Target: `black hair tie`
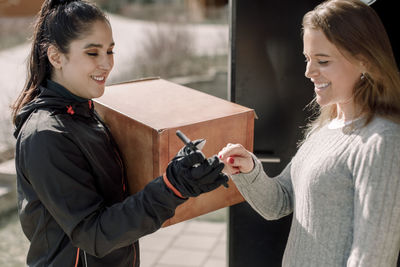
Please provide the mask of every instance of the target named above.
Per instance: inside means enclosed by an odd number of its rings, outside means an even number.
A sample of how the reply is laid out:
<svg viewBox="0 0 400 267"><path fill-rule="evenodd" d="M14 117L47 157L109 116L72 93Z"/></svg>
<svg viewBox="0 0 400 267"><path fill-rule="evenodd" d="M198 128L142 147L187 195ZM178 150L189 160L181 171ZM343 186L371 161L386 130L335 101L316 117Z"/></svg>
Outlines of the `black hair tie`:
<svg viewBox="0 0 400 267"><path fill-rule="evenodd" d="M66 5L72 2L76 2L76 0L54 0L52 1L51 2L51 8L54 8L61 5Z"/></svg>

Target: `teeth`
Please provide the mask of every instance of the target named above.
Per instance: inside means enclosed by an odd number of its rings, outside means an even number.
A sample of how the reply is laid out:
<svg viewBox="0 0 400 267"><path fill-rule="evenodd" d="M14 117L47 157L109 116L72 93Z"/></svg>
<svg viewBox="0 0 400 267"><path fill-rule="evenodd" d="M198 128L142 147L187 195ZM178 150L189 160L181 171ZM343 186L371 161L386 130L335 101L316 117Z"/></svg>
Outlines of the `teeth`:
<svg viewBox="0 0 400 267"><path fill-rule="evenodd" d="M98 81L102 81L106 78L103 76L92 76L92 78Z"/></svg>
<svg viewBox="0 0 400 267"><path fill-rule="evenodd" d="M327 87L330 83L323 83L319 84L315 84L315 87L318 88L322 89L323 88Z"/></svg>

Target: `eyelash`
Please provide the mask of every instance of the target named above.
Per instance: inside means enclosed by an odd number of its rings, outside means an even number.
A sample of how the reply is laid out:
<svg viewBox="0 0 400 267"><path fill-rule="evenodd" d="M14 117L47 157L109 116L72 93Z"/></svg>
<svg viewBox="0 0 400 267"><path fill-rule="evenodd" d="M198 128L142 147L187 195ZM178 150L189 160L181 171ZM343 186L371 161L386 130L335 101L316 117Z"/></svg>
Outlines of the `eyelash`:
<svg viewBox="0 0 400 267"><path fill-rule="evenodd" d="M318 61L318 64L323 65L325 65L329 63L329 61ZM305 61L307 63L310 61L306 58Z"/></svg>
<svg viewBox="0 0 400 267"><path fill-rule="evenodd" d="M94 56L92 57L98 56L98 53L86 53L90 56ZM116 54L112 51L108 51L107 54L109 55L111 55Z"/></svg>

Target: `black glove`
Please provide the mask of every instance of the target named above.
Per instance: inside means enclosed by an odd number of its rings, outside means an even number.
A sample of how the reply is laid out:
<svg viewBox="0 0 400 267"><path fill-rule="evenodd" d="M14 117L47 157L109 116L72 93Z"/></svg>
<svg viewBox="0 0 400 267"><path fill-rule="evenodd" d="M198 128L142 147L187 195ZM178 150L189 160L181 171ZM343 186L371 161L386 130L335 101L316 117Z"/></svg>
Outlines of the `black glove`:
<svg viewBox="0 0 400 267"><path fill-rule="evenodd" d="M228 177L221 172L224 167L224 165L216 155L206 160L204 156L200 151L191 152L190 154L183 153L179 154L182 151L180 151L169 164L166 171L166 176L169 181L180 193L184 197L195 197L203 193L211 191L228 181Z"/></svg>

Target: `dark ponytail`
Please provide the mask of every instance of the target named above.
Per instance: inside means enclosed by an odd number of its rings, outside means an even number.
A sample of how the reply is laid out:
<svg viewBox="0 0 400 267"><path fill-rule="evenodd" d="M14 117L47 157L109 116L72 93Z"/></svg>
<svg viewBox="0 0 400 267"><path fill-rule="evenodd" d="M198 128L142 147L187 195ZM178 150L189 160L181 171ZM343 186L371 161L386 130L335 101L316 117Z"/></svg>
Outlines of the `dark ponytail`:
<svg viewBox="0 0 400 267"><path fill-rule="evenodd" d="M17 115L20 109L35 98L39 92L39 86L51 77L52 67L47 56L47 50L50 45L54 45L61 52L65 54L69 53L69 47L70 43L89 31L93 23L100 20L108 23L107 17L98 7L91 3L85 1L75 0L45 0L38 15L35 23L31 50L28 63L28 73L25 85L12 107L12 116L14 124Z"/></svg>
<svg viewBox="0 0 400 267"><path fill-rule="evenodd" d="M45 3L43 4L42 9L43 9L44 4L49 3L48 4L48 8L49 10L54 8L60 5L65 5L72 2L76 2L80 0L51 0L49 1L45 1Z"/></svg>

